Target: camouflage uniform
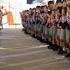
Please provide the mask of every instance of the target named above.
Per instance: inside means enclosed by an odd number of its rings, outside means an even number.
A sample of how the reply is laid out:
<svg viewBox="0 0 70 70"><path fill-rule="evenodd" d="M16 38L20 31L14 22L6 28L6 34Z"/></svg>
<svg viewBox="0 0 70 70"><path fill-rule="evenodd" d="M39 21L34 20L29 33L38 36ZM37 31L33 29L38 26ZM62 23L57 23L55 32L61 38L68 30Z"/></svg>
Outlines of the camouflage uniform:
<svg viewBox="0 0 70 70"><path fill-rule="evenodd" d="M1 10L0 11L0 29L4 28L3 27L2 22L2 18L3 14Z"/></svg>
<svg viewBox="0 0 70 70"><path fill-rule="evenodd" d="M69 43L70 43L70 15L68 15L67 18L67 22L69 26L68 27L66 30L66 42Z"/></svg>
<svg viewBox="0 0 70 70"><path fill-rule="evenodd" d="M62 24L61 35L61 40L64 42L66 42L66 26L65 26L67 23L67 18L68 17L64 16L62 18Z"/></svg>

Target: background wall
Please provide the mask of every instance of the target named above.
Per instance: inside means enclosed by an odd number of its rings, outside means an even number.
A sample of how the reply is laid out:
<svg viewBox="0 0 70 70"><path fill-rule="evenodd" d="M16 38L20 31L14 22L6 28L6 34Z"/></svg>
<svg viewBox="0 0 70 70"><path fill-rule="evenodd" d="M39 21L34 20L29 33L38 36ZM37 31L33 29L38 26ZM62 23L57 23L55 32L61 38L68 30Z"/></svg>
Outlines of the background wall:
<svg viewBox="0 0 70 70"><path fill-rule="evenodd" d="M27 4L27 0L0 0L0 5L3 5L4 7L4 9L8 10L6 11L11 11L13 14L14 20L14 24L21 24L21 20L20 15L19 13L23 10L24 10L35 7L38 5L42 5L41 2L45 1L43 2L48 3L46 2L50 0L33 0L32 4ZM5 15L3 18L3 24L6 24L7 26L7 20Z"/></svg>

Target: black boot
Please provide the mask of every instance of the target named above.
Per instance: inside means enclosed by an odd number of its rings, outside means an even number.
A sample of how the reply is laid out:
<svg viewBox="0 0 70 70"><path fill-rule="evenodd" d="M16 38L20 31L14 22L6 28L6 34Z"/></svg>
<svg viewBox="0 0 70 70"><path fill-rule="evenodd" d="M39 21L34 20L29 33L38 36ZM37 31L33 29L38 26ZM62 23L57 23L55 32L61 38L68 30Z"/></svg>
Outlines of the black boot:
<svg viewBox="0 0 70 70"><path fill-rule="evenodd" d="M24 27L23 29L22 27L22 31L25 31Z"/></svg>
<svg viewBox="0 0 70 70"><path fill-rule="evenodd" d="M48 49L52 49L53 48L50 44L50 46L48 46Z"/></svg>
<svg viewBox="0 0 70 70"><path fill-rule="evenodd" d="M65 50L64 52L62 48L59 48L58 51L57 55L58 54L66 54L67 52Z"/></svg>
<svg viewBox="0 0 70 70"><path fill-rule="evenodd" d="M53 49L54 46L53 46L51 42L48 42L49 46L48 45L48 49Z"/></svg>
<svg viewBox="0 0 70 70"><path fill-rule="evenodd" d="M55 45L53 45L53 51L58 51L59 46Z"/></svg>
<svg viewBox="0 0 70 70"><path fill-rule="evenodd" d="M69 53L64 56L68 58L69 56L70 58L70 53Z"/></svg>

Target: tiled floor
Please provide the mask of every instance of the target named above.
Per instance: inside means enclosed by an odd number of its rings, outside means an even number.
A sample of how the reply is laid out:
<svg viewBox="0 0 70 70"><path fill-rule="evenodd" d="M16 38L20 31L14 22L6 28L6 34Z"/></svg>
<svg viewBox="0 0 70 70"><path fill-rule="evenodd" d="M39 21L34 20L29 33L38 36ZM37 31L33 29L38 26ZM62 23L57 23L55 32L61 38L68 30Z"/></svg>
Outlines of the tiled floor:
<svg viewBox="0 0 70 70"><path fill-rule="evenodd" d="M0 31L0 70L70 70L70 59L68 59L61 55L57 55L57 52L51 51L53 50L48 50L47 47L47 45L43 43L42 43L36 39L33 38L26 34L20 29L2 29L4 30Z"/></svg>

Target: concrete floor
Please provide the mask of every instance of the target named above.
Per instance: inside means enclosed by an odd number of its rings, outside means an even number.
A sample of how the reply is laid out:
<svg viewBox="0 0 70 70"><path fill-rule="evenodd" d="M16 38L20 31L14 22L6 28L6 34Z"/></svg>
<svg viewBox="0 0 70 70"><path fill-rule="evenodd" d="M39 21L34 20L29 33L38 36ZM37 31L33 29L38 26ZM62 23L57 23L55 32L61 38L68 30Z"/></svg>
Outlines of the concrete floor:
<svg viewBox="0 0 70 70"><path fill-rule="evenodd" d="M51 50L47 49L47 45L43 43L42 43L36 39L33 38L26 34L20 29L5 29L1 31L0 32L0 70L70 70L70 60L69 58L65 58L65 57L61 55L57 55L57 52L55 52Z"/></svg>

